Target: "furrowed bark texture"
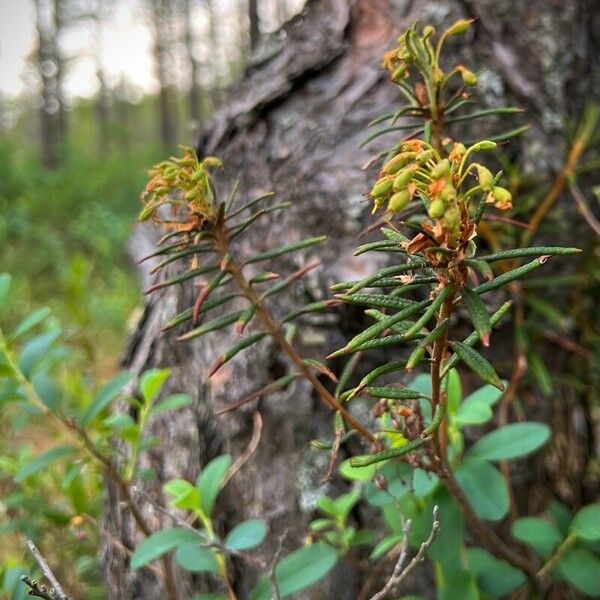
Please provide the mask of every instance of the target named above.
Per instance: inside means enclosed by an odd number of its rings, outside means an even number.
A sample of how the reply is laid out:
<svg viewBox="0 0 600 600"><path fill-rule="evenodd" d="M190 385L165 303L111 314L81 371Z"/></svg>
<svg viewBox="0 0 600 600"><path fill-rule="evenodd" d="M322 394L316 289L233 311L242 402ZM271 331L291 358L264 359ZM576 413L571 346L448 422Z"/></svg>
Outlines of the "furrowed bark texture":
<svg viewBox="0 0 600 600"><path fill-rule="evenodd" d="M400 99L380 67L383 52L394 45L398 33L416 20L440 27L462 17L479 19L466 39L449 45L448 53L474 70L487 67L480 77L484 105L516 104L527 109L531 131L508 146L509 152L523 161L529 171L542 177L561 165L566 122L581 113L585 98L598 93L598 14L593 0L566 3L543 0L446 0L442 1L316 0L284 27L269 58L256 65L230 95L231 101L204 127L198 145L200 154L217 154L227 166L219 185L223 190L239 176L242 199L270 190L294 204L285 216L262 220L244 251L254 252L309 236L327 234L330 239L319 253L325 265L276 305L279 315L298 303L327 297L331 282L360 277L378 265L375 253L359 260L351 257L360 231L369 223L369 207L363 196L375 172L360 170L375 149L393 144L391 137L367 149L359 149L368 121L396 107ZM188 345L175 342L177 332L161 333L160 327L170 316L192 305L196 293L190 284L149 297L125 358L125 366L137 373L151 367L170 367L173 372L168 389L190 393L195 402L189 409L167 414L151 423L149 434L160 436L162 444L142 455L142 465L156 469L159 481L141 484L161 502L161 483L174 477L195 480L203 464L225 451L237 457L245 450L252 433L252 412L258 408L263 418L262 438L255 454L225 489L218 504L218 522L222 531L247 518L267 519L271 534L261 551L268 562L283 530L287 527L286 552L301 544L319 492L338 493L337 484L319 484L327 469L329 455L308 450L308 441L331 436L333 420L303 382L232 413L217 417L213 412L291 370L280 351L268 342L229 364L209 380L204 373L213 361L231 342L236 334L219 332ZM117 491L109 485L104 521L103 569L109 599L163 599L164 591L151 570L128 572L128 553L140 539L126 507L118 501ZM357 326L358 311L305 319L298 338L305 355L321 358L340 345ZM295 597L303 599L355 599L366 575L344 562L324 584ZM246 598L260 573L238 560L231 568L233 584L239 598ZM150 226L138 227L130 244L136 259L150 252L158 234ZM178 578L181 599L214 588L214 583L182 573ZM159 513L143 505L151 527L170 526ZM302 264L282 260L268 267L280 273L291 272ZM412 584L412 591L427 590L429 574L422 569ZM473 138L482 135L477 126L472 129ZM306 261L318 256L314 250L306 255ZM513 127L497 124L496 132ZM145 270L144 285L151 281ZM583 227L575 217L573 227Z"/></svg>

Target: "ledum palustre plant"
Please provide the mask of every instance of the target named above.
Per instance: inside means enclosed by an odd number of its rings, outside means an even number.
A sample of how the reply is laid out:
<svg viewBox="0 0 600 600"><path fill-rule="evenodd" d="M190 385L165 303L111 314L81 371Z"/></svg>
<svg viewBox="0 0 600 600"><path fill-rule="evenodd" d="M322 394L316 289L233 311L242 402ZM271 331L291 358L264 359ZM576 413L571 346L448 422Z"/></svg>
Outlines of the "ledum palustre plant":
<svg viewBox="0 0 600 600"><path fill-rule="evenodd" d="M492 346L492 329L510 309L509 301L490 313L483 299L490 292L501 289L542 266L552 256L577 254L577 248L551 247L523 247L491 254L478 248L478 226L488 211L504 211L512 206L511 193L501 185L502 172L494 173L486 164L491 153L501 153L503 144L526 129L521 127L468 144L454 138L454 123L520 113L516 107L476 110L469 89L477 84L477 75L463 65L445 65L441 59L445 40L468 30L472 21L460 20L436 37L433 27L412 27L399 38L399 45L385 54L384 64L404 104L372 124L388 123L366 141L398 135L394 145L376 155L368 166L381 165L370 193L374 213L381 216L383 238L360 246L355 253L382 252L389 255L389 264L361 280L334 284L332 298L294 309L279 322L272 315L269 302L319 264L314 262L284 277L267 269L271 260L321 244L325 237L313 237L248 256L241 255L237 242L265 215L286 209L287 203L276 204L271 193L241 205L236 202L237 183L225 201L218 198L210 173L222 165L217 157L200 158L188 147L181 158L171 158L155 166L144 194L141 220L152 218L167 230L151 257L159 261L154 270L159 273L173 261L184 260L190 267L174 277L165 277L148 291L156 291L191 280L200 282L195 303L164 325L164 330L185 326L178 339L185 342L232 325L240 339L208 368L209 377L238 354L270 335L292 362L296 371L231 404L231 410L302 377L311 383L319 397L334 413L334 442L313 444L331 449L333 463L340 445L349 435L358 435L368 445L365 454L351 459L344 470L366 470L382 489L389 487L390 465L402 464L440 483L485 548L526 575L531 590L541 588L568 548L559 543L556 553L535 560L499 536L484 521L501 518L476 504L477 491L485 494L491 481L504 487L502 476L490 462L525 456L545 443L549 434L544 424L525 423L513 434L530 438L526 450L511 441L509 427L468 455L456 416L458 400L448 401L457 364L471 371L490 387L505 388L493 365L475 348ZM326 365L301 356L292 343L296 320L307 312L331 310L343 303L362 306L373 323L327 358L351 357L335 389L322 384L319 374L335 379ZM399 353L395 361L379 365L349 389L352 370L365 352L381 348ZM352 402L358 398L371 400L378 427L367 426L352 413ZM405 374L419 369L428 373L426 386L415 389L405 386ZM473 332L461 338L452 330L457 320L466 316ZM500 261L515 267L495 276L494 265ZM486 414L497 397L487 405L477 407ZM481 425L486 418L470 422Z"/></svg>

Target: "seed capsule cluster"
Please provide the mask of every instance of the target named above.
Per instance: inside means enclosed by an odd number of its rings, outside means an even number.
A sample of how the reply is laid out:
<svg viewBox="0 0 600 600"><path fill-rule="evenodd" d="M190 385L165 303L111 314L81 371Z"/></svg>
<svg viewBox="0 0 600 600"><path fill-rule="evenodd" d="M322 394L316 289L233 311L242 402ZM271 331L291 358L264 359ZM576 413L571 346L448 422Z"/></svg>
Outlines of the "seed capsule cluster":
<svg viewBox="0 0 600 600"><path fill-rule="evenodd" d="M416 27L412 27L399 37L397 47L385 53L384 57L383 66L390 72L391 78L394 82L399 83L409 78L411 67L415 67L420 70L429 69L434 83L445 85L453 76L460 76L464 85L470 87L477 85L477 75L463 65L459 64L446 73L440 68L439 59L441 48L448 37L465 33L470 29L472 20L463 19L457 21L440 35L436 47L432 44L435 30L432 26L426 26L420 35L416 32Z"/></svg>
<svg viewBox="0 0 600 600"><path fill-rule="evenodd" d="M442 227L449 235L450 241L457 239L463 217L468 218L468 200L478 192L487 194L486 201L495 204L496 208L505 209L511 208L511 193L504 188L495 185L495 177L486 167L478 163L466 164L469 156L477 152L493 150L497 145L490 141L479 142L468 148L460 143L455 143L446 158L428 143L418 139L412 139L400 145L398 152L384 163L371 193L374 203L374 211L385 205L388 212L395 213L403 211L414 198L419 199L425 205L428 217ZM468 178L469 175L476 175L476 180Z"/></svg>
<svg viewBox="0 0 600 600"><path fill-rule="evenodd" d="M200 161L194 149L187 147L183 147L184 153L181 158L172 157L168 160L158 163L149 171L150 179L142 195L142 200L144 207L140 215L140 220L146 220L150 218L158 219L157 212L161 206L170 205L174 216L180 209L185 208L194 221L206 221L214 218L216 209L214 201L214 194L209 177L209 170L222 167L221 161L214 157L207 157Z"/></svg>

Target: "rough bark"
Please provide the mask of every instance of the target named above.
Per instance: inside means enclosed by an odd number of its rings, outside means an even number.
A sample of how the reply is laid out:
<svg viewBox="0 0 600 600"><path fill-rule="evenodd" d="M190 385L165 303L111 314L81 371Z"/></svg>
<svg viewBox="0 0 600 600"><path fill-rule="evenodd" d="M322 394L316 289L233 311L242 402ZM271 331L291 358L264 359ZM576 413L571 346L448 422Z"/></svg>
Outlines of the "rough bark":
<svg viewBox="0 0 600 600"><path fill-rule="evenodd" d="M291 200L294 206L285 217L264 222L252 241L254 251L309 235L328 233L323 268L286 298L289 305L308 299L325 297L329 283L359 276L373 267L372 259L350 259L358 232L368 223L368 210L362 196L373 174L360 170L372 151L358 149L368 121L393 107L398 98L380 68L381 54L394 43L397 33L415 20L439 26L461 17L479 18L465 47L450 46L468 66L488 68L481 78L484 104L494 105L515 102L527 108L533 127L523 138L511 144L511 152L541 176L559 163L563 154L565 123L579 112L587 95L598 89L599 70L592 66L600 38L597 34L598 16L592 0L569 3L522 0L379 1L313 0L303 14L287 25L278 51L253 69L230 95L232 99L203 130L198 146L201 154L218 154L227 166L223 186L240 176L242 194L250 197L263 190L275 190L282 200ZM144 465L155 467L160 480L146 486L159 499L161 482L177 476L194 480L203 464L224 451L238 457L244 450L252 433L252 412L258 408L263 418L262 438L257 452L225 490L219 503L219 526L226 529L245 518L258 517L268 520L271 533L263 551L268 560L283 529L288 527L287 550L300 545L318 493L332 489L319 483L327 467L328 456L307 450L309 440L331 434L331 420L303 382L230 415L215 417L214 411L281 375L289 366L268 342L209 381L204 375L209 364L231 340L221 333L191 345L177 345L174 334L162 335L159 327L168 317L192 304L193 290L186 286L147 299L143 317L128 349L125 365L136 373L153 366L172 368L171 391L187 391L195 399L192 408L153 421L150 433L163 439L162 445L143 456ZM163 593L151 572L128 573L126 556L108 536L103 551L105 581L110 599L161 598ZM321 358L345 339L357 313L305 321L300 340L304 352ZM341 565L327 582L297 598L355 599L365 577L347 564ZM109 487L103 528L124 547L133 548L140 538L115 489ZM240 597L245 599L258 574L242 563L234 564L234 586ZM132 253L139 258L151 248L157 232L140 226L132 237ZM182 596L211 589L207 581L179 577ZM412 589L423 589L429 574L422 570ZM144 507L158 529L163 517ZM282 261L276 267L295 267Z"/></svg>
<svg viewBox="0 0 600 600"><path fill-rule="evenodd" d="M173 148L176 144L176 122L172 90L171 60L169 54L169 14L170 8L168 0L152 0L152 17L155 38L154 43L155 70L159 86L158 97L158 113L161 141L166 148Z"/></svg>

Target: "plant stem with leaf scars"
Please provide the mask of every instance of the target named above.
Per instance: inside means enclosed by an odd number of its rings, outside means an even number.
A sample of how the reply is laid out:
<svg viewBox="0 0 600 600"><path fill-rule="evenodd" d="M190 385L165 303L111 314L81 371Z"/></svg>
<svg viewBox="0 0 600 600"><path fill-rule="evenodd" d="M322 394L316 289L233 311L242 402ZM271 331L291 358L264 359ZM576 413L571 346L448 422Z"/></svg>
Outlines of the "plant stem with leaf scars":
<svg viewBox="0 0 600 600"><path fill-rule="evenodd" d="M446 352L448 333L447 329L442 336L434 342L430 374L432 386L432 394L431 398L432 406L432 415L439 404L445 404L445 394L442 393L441 386L442 381L440 375L441 365ZM445 466L446 462L447 444L447 417L445 413L443 419L434 436L434 441L441 464ZM437 324L440 324L451 316L455 292L451 291L441 307L437 320Z"/></svg>
<svg viewBox="0 0 600 600"><path fill-rule="evenodd" d="M225 232L221 231L216 240L217 249L222 259L228 258L226 268L250 304L256 307L256 314L269 334L271 335L309 383L313 386L323 403L333 410L339 412L348 426L356 431L370 443L379 446L378 442L371 432L346 409L339 402L323 385L304 363L301 357L287 340L279 325L274 321L250 283L243 274L242 270L235 261L228 256L228 245Z"/></svg>

